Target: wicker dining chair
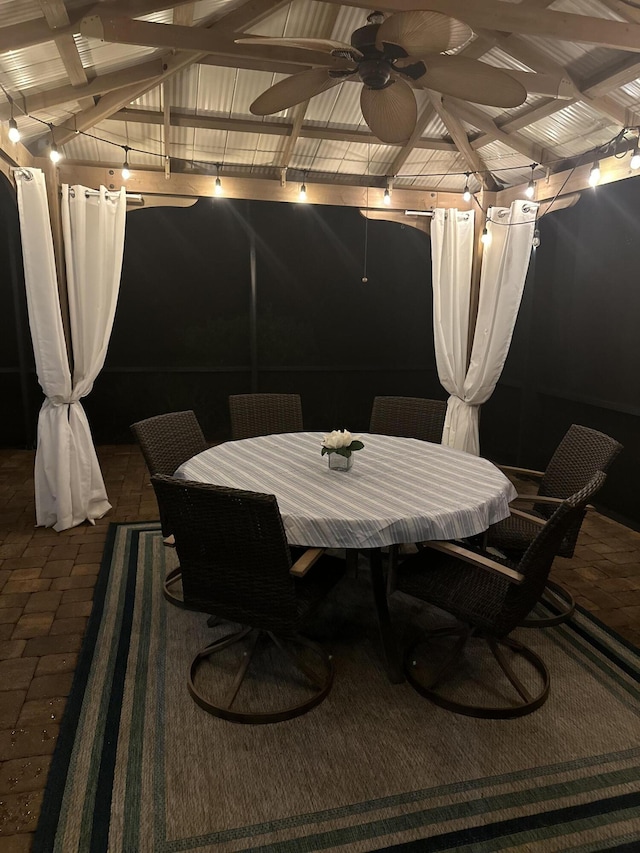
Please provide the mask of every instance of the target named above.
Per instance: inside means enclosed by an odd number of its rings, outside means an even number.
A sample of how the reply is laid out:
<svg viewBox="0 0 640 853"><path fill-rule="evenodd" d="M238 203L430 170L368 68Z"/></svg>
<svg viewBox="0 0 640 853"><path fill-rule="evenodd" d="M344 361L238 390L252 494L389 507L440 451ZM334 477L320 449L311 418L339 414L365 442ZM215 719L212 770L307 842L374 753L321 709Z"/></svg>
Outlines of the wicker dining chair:
<svg viewBox="0 0 640 853"><path fill-rule="evenodd" d="M447 406L445 401L411 397L387 396L376 396L374 400L371 414L369 432L376 434L413 438L434 443L441 443Z"/></svg>
<svg viewBox="0 0 640 853"><path fill-rule="evenodd" d="M252 394L230 395L229 400L229 408L231 424L231 435L233 440L245 439L265 435L303 431L303 420L300 394L292 394L256 393Z"/></svg>
<svg viewBox="0 0 640 853"><path fill-rule="evenodd" d="M536 494L521 494L514 501L516 508L531 504L525 512L514 512L506 519L491 526L485 535L484 546L497 549L512 559L517 559L528 547L546 521L563 500L586 485L597 471L606 472L621 450L622 445L610 436L587 427L573 424L569 429L558 446L544 472L510 466L499 466L506 474L533 478L540 482ZM546 627L566 621L575 610L575 602L567 589L552 581L548 581L544 600L549 600L558 614L553 616L527 619L523 624L527 627ZM567 531L558 551L559 556L572 558L584 517L588 508L586 506L574 519Z"/></svg>
<svg viewBox="0 0 640 853"><path fill-rule="evenodd" d="M189 692L198 705L211 714L236 722L257 724L287 720L311 710L327 696L333 683L333 662L320 646L298 634L304 620L343 575L342 561L324 555L324 549L308 549L293 563L275 496L156 475L151 479L159 499L170 513L182 574L185 605L239 624L240 628L219 638L198 653L191 663L188 682ZM202 664L235 644L241 644L238 669L212 661L214 670ZM265 669L274 656L288 663L288 680L279 667ZM201 683L206 682L208 692L221 695L206 698ZM263 645L259 659L254 654L257 644ZM287 692L294 702L282 700ZM245 707L236 705L241 697Z"/></svg>
<svg viewBox="0 0 640 853"><path fill-rule="evenodd" d="M158 474L173 475L176 469L187 460L205 450L208 446L195 413L191 410L158 415L132 424L131 429L139 444L148 469L151 476ZM181 571L179 567L169 572L165 580L164 592L167 599L179 606L184 606L177 585L181 578ZM167 545L173 545L173 533L169 515L160 499L158 505L163 536Z"/></svg>
<svg viewBox="0 0 640 853"><path fill-rule="evenodd" d="M529 648L509 635L522 621L539 600L545 586L552 563L569 529L581 515L587 503L602 485L605 475L598 471L587 485L559 505L518 562L492 559L454 543L430 541L425 549L406 559L398 569L397 590L430 603L456 617L460 622L426 631L407 651L404 660L405 675L417 692L439 705L455 712L471 716L501 719L522 716L540 707L546 700L549 688L549 673L543 660ZM507 678L518 697L497 705L480 703L476 697L480 684L485 685L486 661L480 668L480 675L473 671L462 684L466 694L472 691L473 703L462 702L455 693L469 662L475 660L469 642L472 638L485 641L500 670ZM430 639L456 638L442 661L437 661ZM487 690L492 696L503 690L500 681L492 678ZM446 677L453 668L454 691L447 692ZM522 662L526 661L534 668L526 677ZM465 649L465 666L454 668ZM532 674L539 686L536 693L531 686ZM511 664L511 659L521 661L515 668Z"/></svg>

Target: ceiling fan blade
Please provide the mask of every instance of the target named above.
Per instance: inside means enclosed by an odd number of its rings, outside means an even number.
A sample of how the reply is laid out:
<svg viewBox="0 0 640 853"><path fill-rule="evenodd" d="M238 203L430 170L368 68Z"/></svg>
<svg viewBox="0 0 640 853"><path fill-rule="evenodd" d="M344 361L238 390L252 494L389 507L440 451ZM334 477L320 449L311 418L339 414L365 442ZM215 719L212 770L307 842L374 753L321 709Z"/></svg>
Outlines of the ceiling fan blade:
<svg viewBox="0 0 640 853"><path fill-rule="evenodd" d="M382 51L385 44L398 45L410 56L428 53L438 53L460 47L468 42L474 33L464 22L436 12L424 11L409 11L392 14L381 24L376 37L376 47Z"/></svg>
<svg viewBox="0 0 640 853"><path fill-rule="evenodd" d="M420 86L427 88L464 100L486 105L506 108L519 106L527 99L527 92L523 85L505 71L475 60L459 56L436 55L419 57L428 70L415 81Z"/></svg>
<svg viewBox="0 0 640 853"><path fill-rule="evenodd" d="M331 54L335 52L341 56L347 55L357 59L362 57L361 52L349 44L334 40L317 38L280 38L258 37L247 37L234 40L238 44L248 44L299 48Z"/></svg>
<svg viewBox="0 0 640 853"><path fill-rule="evenodd" d="M276 113L302 102L343 82L344 77L333 78L327 68L316 68L293 75L282 80L262 93L250 106L251 113L255 115L268 115Z"/></svg>
<svg viewBox="0 0 640 853"><path fill-rule="evenodd" d="M363 86L361 93L361 107L364 119L374 135L383 142L390 143L403 143L407 141L415 128L417 119L417 107L414 94L410 86L401 80L396 80L393 84L383 89L375 90Z"/></svg>

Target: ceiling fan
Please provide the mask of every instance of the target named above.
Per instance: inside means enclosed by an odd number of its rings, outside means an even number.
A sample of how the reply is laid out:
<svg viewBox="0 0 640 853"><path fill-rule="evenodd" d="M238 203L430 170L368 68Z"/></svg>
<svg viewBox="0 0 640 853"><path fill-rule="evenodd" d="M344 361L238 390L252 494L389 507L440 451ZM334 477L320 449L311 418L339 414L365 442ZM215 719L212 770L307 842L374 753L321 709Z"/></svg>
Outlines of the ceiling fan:
<svg viewBox="0 0 640 853"><path fill-rule="evenodd" d="M360 102L364 119L375 136L385 143L405 143L411 135L417 122L417 106L412 87L432 89L441 93L477 103L506 108L518 106L526 100L527 92L523 85L504 71L476 60L444 53L464 46L471 38L472 30L463 22L437 12L411 11L394 13L385 19L382 13L374 12L368 16L366 25L352 32L351 44L326 39L249 37L238 39L237 43L293 47L324 52L342 61L337 67L312 69L291 76L270 87L250 105L253 115L271 115L302 102L349 79L357 79L363 83Z"/></svg>

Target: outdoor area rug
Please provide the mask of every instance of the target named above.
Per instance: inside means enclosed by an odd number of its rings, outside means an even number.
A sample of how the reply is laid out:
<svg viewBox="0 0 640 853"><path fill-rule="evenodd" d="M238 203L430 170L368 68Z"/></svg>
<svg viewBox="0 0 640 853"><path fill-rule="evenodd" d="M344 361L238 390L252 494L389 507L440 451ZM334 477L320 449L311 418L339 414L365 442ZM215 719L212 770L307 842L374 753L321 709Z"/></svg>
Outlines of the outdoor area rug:
<svg viewBox="0 0 640 853"><path fill-rule="evenodd" d="M54 758L33 851L135 853L183 851L302 853L309 851L465 851L469 853L640 850L640 658L638 652L581 611L569 625L543 630L518 630L517 635L544 658L552 677L548 702L532 715L509 721L472 719L433 706L405 684L391 685L380 662L373 606L366 571L340 581L315 615L308 632L333 655L337 675L329 698L308 714L284 723L259 726L236 725L207 715L188 695L187 677L190 660L225 627L208 628L205 615L178 609L161 596L165 573L176 565L176 552L163 546L158 524L112 524L95 595L94 607ZM408 632L439 615L405 596L392 596L392 617L404 643Z"/></svg>

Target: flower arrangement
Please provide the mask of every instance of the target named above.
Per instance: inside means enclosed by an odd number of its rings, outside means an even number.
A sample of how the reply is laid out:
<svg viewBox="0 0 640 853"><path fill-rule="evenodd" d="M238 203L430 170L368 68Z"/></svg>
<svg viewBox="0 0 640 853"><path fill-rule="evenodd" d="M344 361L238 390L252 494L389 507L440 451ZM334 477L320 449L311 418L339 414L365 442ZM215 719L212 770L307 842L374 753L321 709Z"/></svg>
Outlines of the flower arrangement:
<svg viewBox="0 0 640 853"><path fill-rule="evenodd" d="M352 435L352 433L344 429L342 430L334 430L330 433L323 436L321 453L322 457L326 454L336 454L349 459L354 451L362 449L364 445L359 435Z"/></svg>

